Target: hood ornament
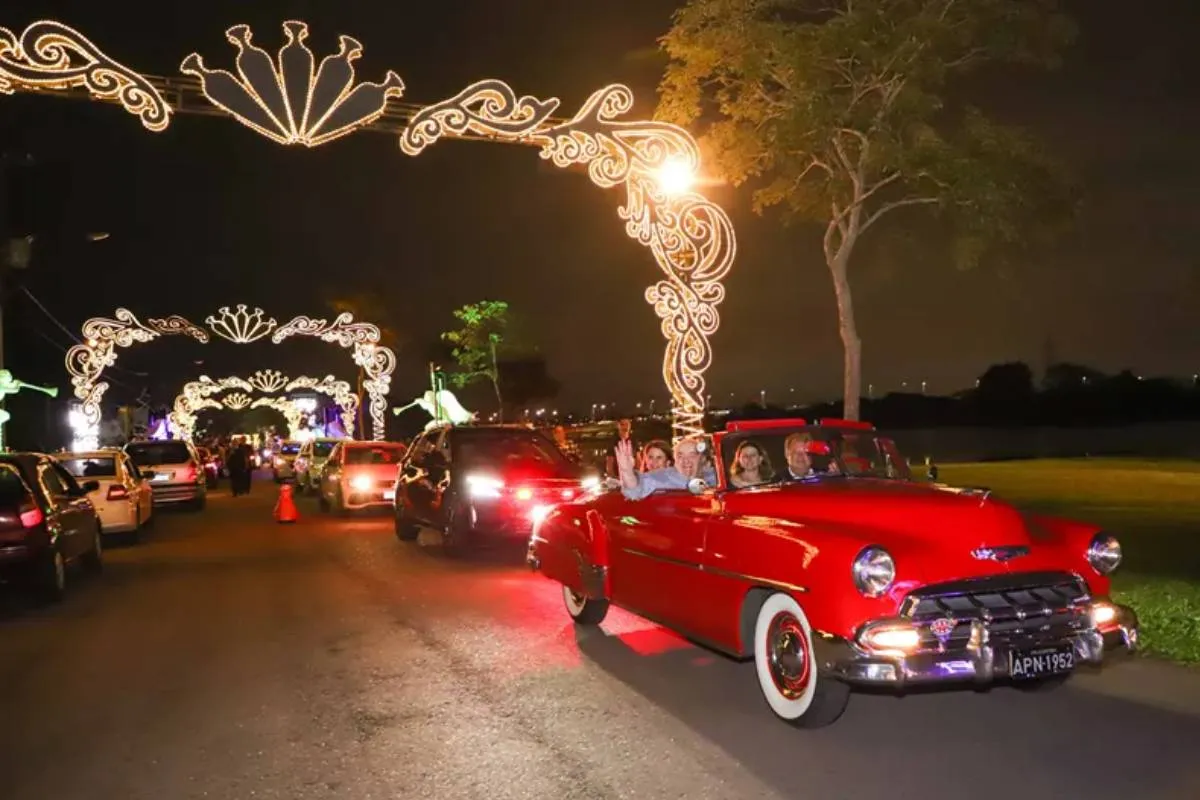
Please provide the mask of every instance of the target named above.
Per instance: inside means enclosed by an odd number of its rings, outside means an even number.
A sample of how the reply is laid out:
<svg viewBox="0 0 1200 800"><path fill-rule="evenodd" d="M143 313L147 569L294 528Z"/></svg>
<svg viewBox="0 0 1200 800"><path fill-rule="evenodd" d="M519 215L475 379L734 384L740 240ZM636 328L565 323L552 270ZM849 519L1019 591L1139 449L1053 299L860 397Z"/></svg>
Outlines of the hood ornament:
<svg viewBox="0 0 1200 800"><path fill-rule="evenodd" d="M971 551L971 556L978 560L991 560L1000 563L1004 563L1022 556L1028 555L1030 551L1029 547L1025 546L1001 546L999 547L983 547Z"/></svg>

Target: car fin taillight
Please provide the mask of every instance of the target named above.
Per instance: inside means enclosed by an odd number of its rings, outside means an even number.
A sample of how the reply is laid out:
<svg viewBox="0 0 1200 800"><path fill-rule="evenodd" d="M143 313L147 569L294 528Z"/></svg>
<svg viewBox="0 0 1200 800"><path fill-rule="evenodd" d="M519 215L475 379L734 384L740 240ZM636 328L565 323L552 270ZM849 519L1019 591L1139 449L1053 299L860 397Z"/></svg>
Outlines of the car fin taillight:
<svg viewBox="0 0 1200 800"><path fill-rule="evenodd" d="M130 495L126 487L120 484L116 485L110 486L107 495L107 500L118 500L125 499Z"/></svg>
<svg viewBox="0 0 1200 800"><path fill-rule="evenodd" d="M24 528L33 528L42 524L44 520L44 515L41 509L37 506L33 504L26 504L21 506L19 516L21 523Z"/></svg>

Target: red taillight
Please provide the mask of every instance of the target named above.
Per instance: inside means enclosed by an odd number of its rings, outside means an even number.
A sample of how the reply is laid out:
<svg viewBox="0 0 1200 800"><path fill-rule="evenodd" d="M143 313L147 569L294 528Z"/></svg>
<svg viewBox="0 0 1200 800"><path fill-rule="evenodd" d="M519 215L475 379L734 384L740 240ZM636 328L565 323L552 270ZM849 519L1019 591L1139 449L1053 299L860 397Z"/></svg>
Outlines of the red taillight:
<svg viewBox="0 0 1200 800"><path fill-rule="evenodd" d="M185 481L194 481L197 476L197 472L196 467L194 463L189 462L186 469L185 476Z"/></svg>
<svg viewBox="0 0 1200 800"><path fill-rule="evenodd" d="M21 507L19 516L21 523L24 528L33 528L42 524L44 520L44 516L42 510L35 505L25 505Z"/></svg>
<svg viewBox="0 0 1200 800"><path fill-rule="evenodd" d="M530 500L533 496L533 490L529 488L518 488L515 493L518 500Z"/></svg>
<svg viewBox="0 0 1200 800"><path fill-rule="evenodd" d="M109 488L107 495L107 500L119 500L128 498L129 494L127 488L122 485L114 485Z"/></svg>

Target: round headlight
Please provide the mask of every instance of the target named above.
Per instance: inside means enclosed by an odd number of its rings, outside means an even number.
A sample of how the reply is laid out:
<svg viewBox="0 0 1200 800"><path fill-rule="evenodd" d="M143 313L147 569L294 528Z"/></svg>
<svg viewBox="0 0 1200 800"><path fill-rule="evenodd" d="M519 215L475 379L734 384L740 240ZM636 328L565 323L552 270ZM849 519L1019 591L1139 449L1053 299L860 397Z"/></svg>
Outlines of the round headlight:
<svg viewBox="0 0 1200 800"><path fill-rule="evenodd" d="M880 547L870 546L862 550L853 562L852 573L854 583L859 592L868 597L877 597L888 591L895 579L895 567L894 560L888 552Z"/></svg>
<svg viewBox="0 0 1200 800"><path fill-rule="evenodd" d="M1087 551L1087 558L1090 564L1099 574L1104 575L1112 573L1120 563L1122 558L1122 552L1121 547L1117 539L1111 535L1100 531L1093 537Z"/></svg>

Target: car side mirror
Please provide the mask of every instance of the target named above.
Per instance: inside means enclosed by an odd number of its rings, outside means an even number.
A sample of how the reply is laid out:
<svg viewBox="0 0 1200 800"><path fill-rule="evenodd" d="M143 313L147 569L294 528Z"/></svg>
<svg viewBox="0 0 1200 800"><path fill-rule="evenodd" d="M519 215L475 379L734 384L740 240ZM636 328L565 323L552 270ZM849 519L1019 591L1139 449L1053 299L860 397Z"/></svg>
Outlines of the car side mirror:
<svg viewBox="0 0 1200 800"><path fill-rule="evenodd" d="M99 490L100 484L98 480L89 480L79 484L79 490L81 495L85 495Z"/></svg>
<svg viewBox="0 0 1200 800"><path fill-rule="evenodd" d="M694 495L699 495L704 493L708 488L708 484L701 478L697 477L689 480L687 486L689 492Z"/></svg>

